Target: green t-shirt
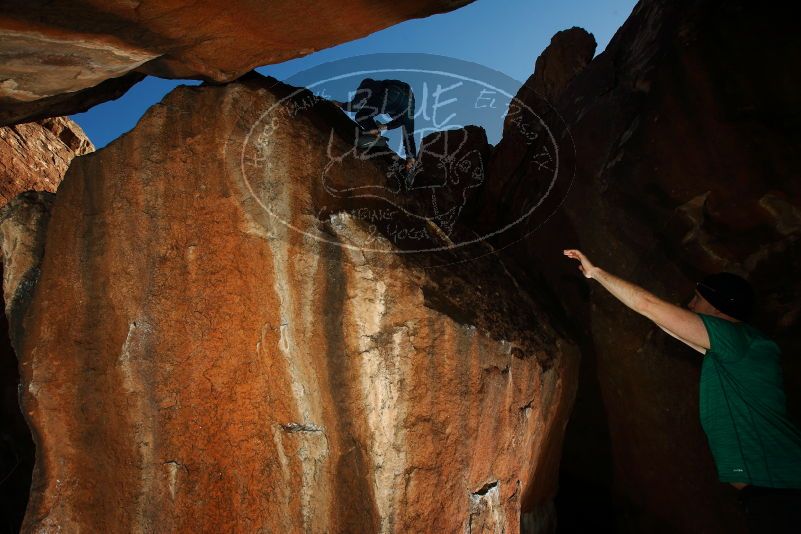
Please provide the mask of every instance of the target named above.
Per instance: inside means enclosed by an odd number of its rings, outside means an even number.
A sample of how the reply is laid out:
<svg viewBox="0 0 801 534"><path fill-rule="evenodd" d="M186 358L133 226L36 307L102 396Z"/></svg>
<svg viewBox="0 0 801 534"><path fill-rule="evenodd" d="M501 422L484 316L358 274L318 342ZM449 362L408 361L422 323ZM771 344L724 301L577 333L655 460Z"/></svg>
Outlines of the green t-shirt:
<svg viewBox="0 0 801 534"><path fill-rule="evenodd" d="M722 482L744 482L759 486L781 488L801 488L801 431L788 419L780 363L780 348L754 328L744 323L736 323L712 316L699 314L705 325L710 339L710 348L703 359L700 383L700 418Z"/></svg>

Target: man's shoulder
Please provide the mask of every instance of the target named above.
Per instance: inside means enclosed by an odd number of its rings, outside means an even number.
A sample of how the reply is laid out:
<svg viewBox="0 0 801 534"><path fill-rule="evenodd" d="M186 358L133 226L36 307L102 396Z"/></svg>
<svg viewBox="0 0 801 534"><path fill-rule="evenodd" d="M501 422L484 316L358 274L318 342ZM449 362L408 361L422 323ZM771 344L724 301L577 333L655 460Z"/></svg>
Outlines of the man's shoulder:
<svg viewBox="0 0 801 534"><path fill-rule="evenodd" d="M737 321L732 321L722 318L704 314L699 314L707 330L710 340L710 353L717 354L725 363L737 360L754 350L775 352L779 352L779 346L760 330L749 323Z"/></svg>
<svg viewBox="0 0 801 534"><path fill-rule="evenodd" d="M759 328L747 322L735 322L734 325L742 334L750 344L771 344L778 347L774 340L766 334Z"/></svg>
<svg viewBox="0 0 801 534"><path fill-rule="evenodd" d="M747 322L730 320L716 316L698 313L708 330L719 330L724 333L731 334L741 335L753 338L769 339L761 330Z"/></svg>
<svg viewBox="0 0 801 534"><path fill-rule="evenodd" d="M698 315L702 320L710 335L714 332L729 335L738 335L744 333L748 326L746 323L732 321L719 317L702 313L698 313Z"/></svg>

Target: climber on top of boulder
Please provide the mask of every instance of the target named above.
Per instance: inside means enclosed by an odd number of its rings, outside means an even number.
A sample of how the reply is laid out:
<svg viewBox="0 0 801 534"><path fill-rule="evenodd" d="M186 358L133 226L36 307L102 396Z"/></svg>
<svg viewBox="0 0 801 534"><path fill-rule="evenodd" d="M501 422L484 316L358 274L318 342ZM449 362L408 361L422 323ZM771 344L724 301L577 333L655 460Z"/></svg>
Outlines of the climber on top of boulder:
<svg viewBox="0 0 801 534"><path fill-rule="evenodd" d="M754 297L750 284L739 276L729 273L709 275L696 285L695 295L687 309L664 301L642 288L608 273L592 264L582 252L572 249L563 251L565 255L580 262L579 269L586 278L596 280L615 297L628 307L651 320L664 331L704 355L700 381L700 417L718 472L719 480L730 484L738 489L751 532L796 532L801 520L801 431L788 419L781 371L779 347L755 328L745 323L751 313Z"/></svg>
<svg viewBox="0 0 801 534"><path fill-rule="evenodd" d="M364 78L350 102L332 101L346 111L353 111L357 113L355 119L360 128L372 136L379 137L381 132L399 127L403 127L403 139L406 156L405 170L410 171L415 165L417 152L414 137L414 121L415 105L414 94L409 84L399 80L375 80L371 78ZM381 114L388 114L391 118L390 122L381 125L375 121L375 117Z"/></svg>

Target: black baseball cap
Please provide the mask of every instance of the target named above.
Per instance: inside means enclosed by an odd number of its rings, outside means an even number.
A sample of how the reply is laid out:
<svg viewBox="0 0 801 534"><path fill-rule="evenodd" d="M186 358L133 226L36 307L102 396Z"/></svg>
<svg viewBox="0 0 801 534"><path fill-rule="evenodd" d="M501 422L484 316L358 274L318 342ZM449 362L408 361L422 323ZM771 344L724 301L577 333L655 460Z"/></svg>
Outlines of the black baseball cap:
<svg viewBox="0 0 801 534"><path fill-rule="evenodd" d="M718 310L736 319L744 321L749 318L753 310L755 297L751 284L742 277L732 273L722 272L705 276L696 286L697 292Z"/></svg>

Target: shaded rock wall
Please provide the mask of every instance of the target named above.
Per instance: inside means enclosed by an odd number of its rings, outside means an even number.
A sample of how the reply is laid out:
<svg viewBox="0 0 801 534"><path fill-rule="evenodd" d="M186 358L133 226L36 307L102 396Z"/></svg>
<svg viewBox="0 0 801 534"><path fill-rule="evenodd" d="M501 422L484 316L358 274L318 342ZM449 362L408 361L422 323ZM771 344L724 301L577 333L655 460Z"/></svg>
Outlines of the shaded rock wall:
<svg viewBox="0 0 801 534"><path fill-rule="evenodd" d="M32 290L38 278L40 264L43 256L45 235L55 195L46 191L26 191L15 198L0 210L0 250L2 250L4 312L6 317L22 316L31 296ZM15 333L10 331L10 336L14 339Z"/></svg>
<svg viewBox="0 0 801 534"><path fill-rule="evenodd" d="M53 195L73 158L89 152L94 149L79 126L64 116L41 121L0 128L0 240L4 253L0 261L4 283L3 313L0 319L0 477L4 481L0 485L0 529L17 532L22 521L28 497L34 460L34 448L31 435L18 403L19 376L16 357L12 348L7 317L12 309L22 310L38 274L38 265L42 255L44 223L48 217Z"/></svg>
<svg viewBox="0 0 801 534"><path fill-rule="evenodd" d="M732 270L749 276L761 300L755 323L777 339L785 352L785 376L791 409L799 416L799 285L796 275L801 257L799 245L801 100L799 72L786 66L795 63L801 44L785 7L768 10L747 2L642 0L608 46L552 102L569 126L576 148L576 177L561 211L507 254L532 269L532 286L555 293L580 334L583 359L577 403L566 437L562 478L562 510L585 510L586 514L561 514L565 529L610 528L633 532L739 532L742 524L731 487L719 483L698 417L699 356L614 300L595 283L587 283L560 251L577 245L601 266L678 303L690 301L696 279L709 271ZM503 138L493 158L517 158L518 165L491 166L506 169L489 177L495 182L488 219L502 218L526 191L538 192L537 178L526 166L529 160Z"/></svg>
<svg viewBox="0 0 801 534"><path fill-rule="evenodd" d="M521 91L534 91L547 100L557 99L566 87L586 66L593 58L597 44L593 35L581 28L575 27L555 33L548 47L536 60L534 72L526 82ZM517 96L522 99L525 92Z"/></svg>
<svg viewBox="0 0 801 534"><path fill-rule="evenodd" d="M81 530L104 532L172 531L391 532L518 532L523 509L543 533L553 528L550 500L555 491L561 438L573 397L577 359L575 347L553 328L544 310L495 259L459 264L459 258L393 254L409 243L399 240L378 251L364 245L379 238L360 216L362 198L333 198L330 194L386 176L387 159L332 158L330 154L347 154L353 135L352 121L328 102L311 107L274 104L291 89L266 78L250 77L223 87L178 88L147 113L136 128L101 151L74 162L58 192L49 225L40 277L27 312L11 317L21 364L23 405L33 427L38 454L24 531ZM265 121L268 110L282 111Z"/></svg>
<svg viewBox="0 0 801 534"><path fill-rule="evenodd" d="M462 237L454 234L460 232L458 221L470 220L480 204L480 190L487 173L487 167L492 147L488 142L486 132L482 127L469 125L463 128L434 132L427 135L421 141L419 171L411 179L410 194L419 204L429 208L418 208L418 213L424 213L450 237L456 237L458 242L462 242Z"/></svg>
<svg viewBox="0 0 801 534"><path fill-rule="evenodd" d="M190 78L220 81L233 80L257 66L281 62L361 37L405 20L449 11L467 4L472 0L369 2L364 0L299 2L282 0L266 2L166 1L71 0L56 2L15 2L4 6L0 24L0 124L11 124L51 114L71 114L86 108L87 102L98 103L104 96L115 98L137 79L132 71L168 78ZM125 78L93 91L88 90L108 80ZM74 97L64 98L67 93L74 93Z"/></svg>
<svg viewBox="0 0 801 534"><path fill-rule="evenodd" d="M498 214L519 215L527 212L532 203L540 201L545 202L518 231L509 233L496 245L499 249L508 244L515 244L525 235L535 230L558 208L572 185L576 155L569 129L554 105L564 89L593 58L597 46L594 37L583 29L574 27L557 33L535 63L535 70L517 92L504 119L503 134L488 163L488 179L481 193L483 210L477 214L477 224L486 231L498 226ZM553 146L559 148L558 154L545 152L539 139L554 136ZM564 178L552 183L550 167L555 167ZM555 190L549 194L545 191L552 184Z"/></svg>
<svg viewBox="0 0 801 534"><path fill-rule="evenodd" d="M0 487L0 514L3 529L10 532L19 532L24 516L30 490L32 472L35 459L35 450L30 431L26 421L22 414L18 400L19 373L17 360L10 341L8 320L4 312L0 318L0 386L0 470L3 474L3 483Z"/></svg>

